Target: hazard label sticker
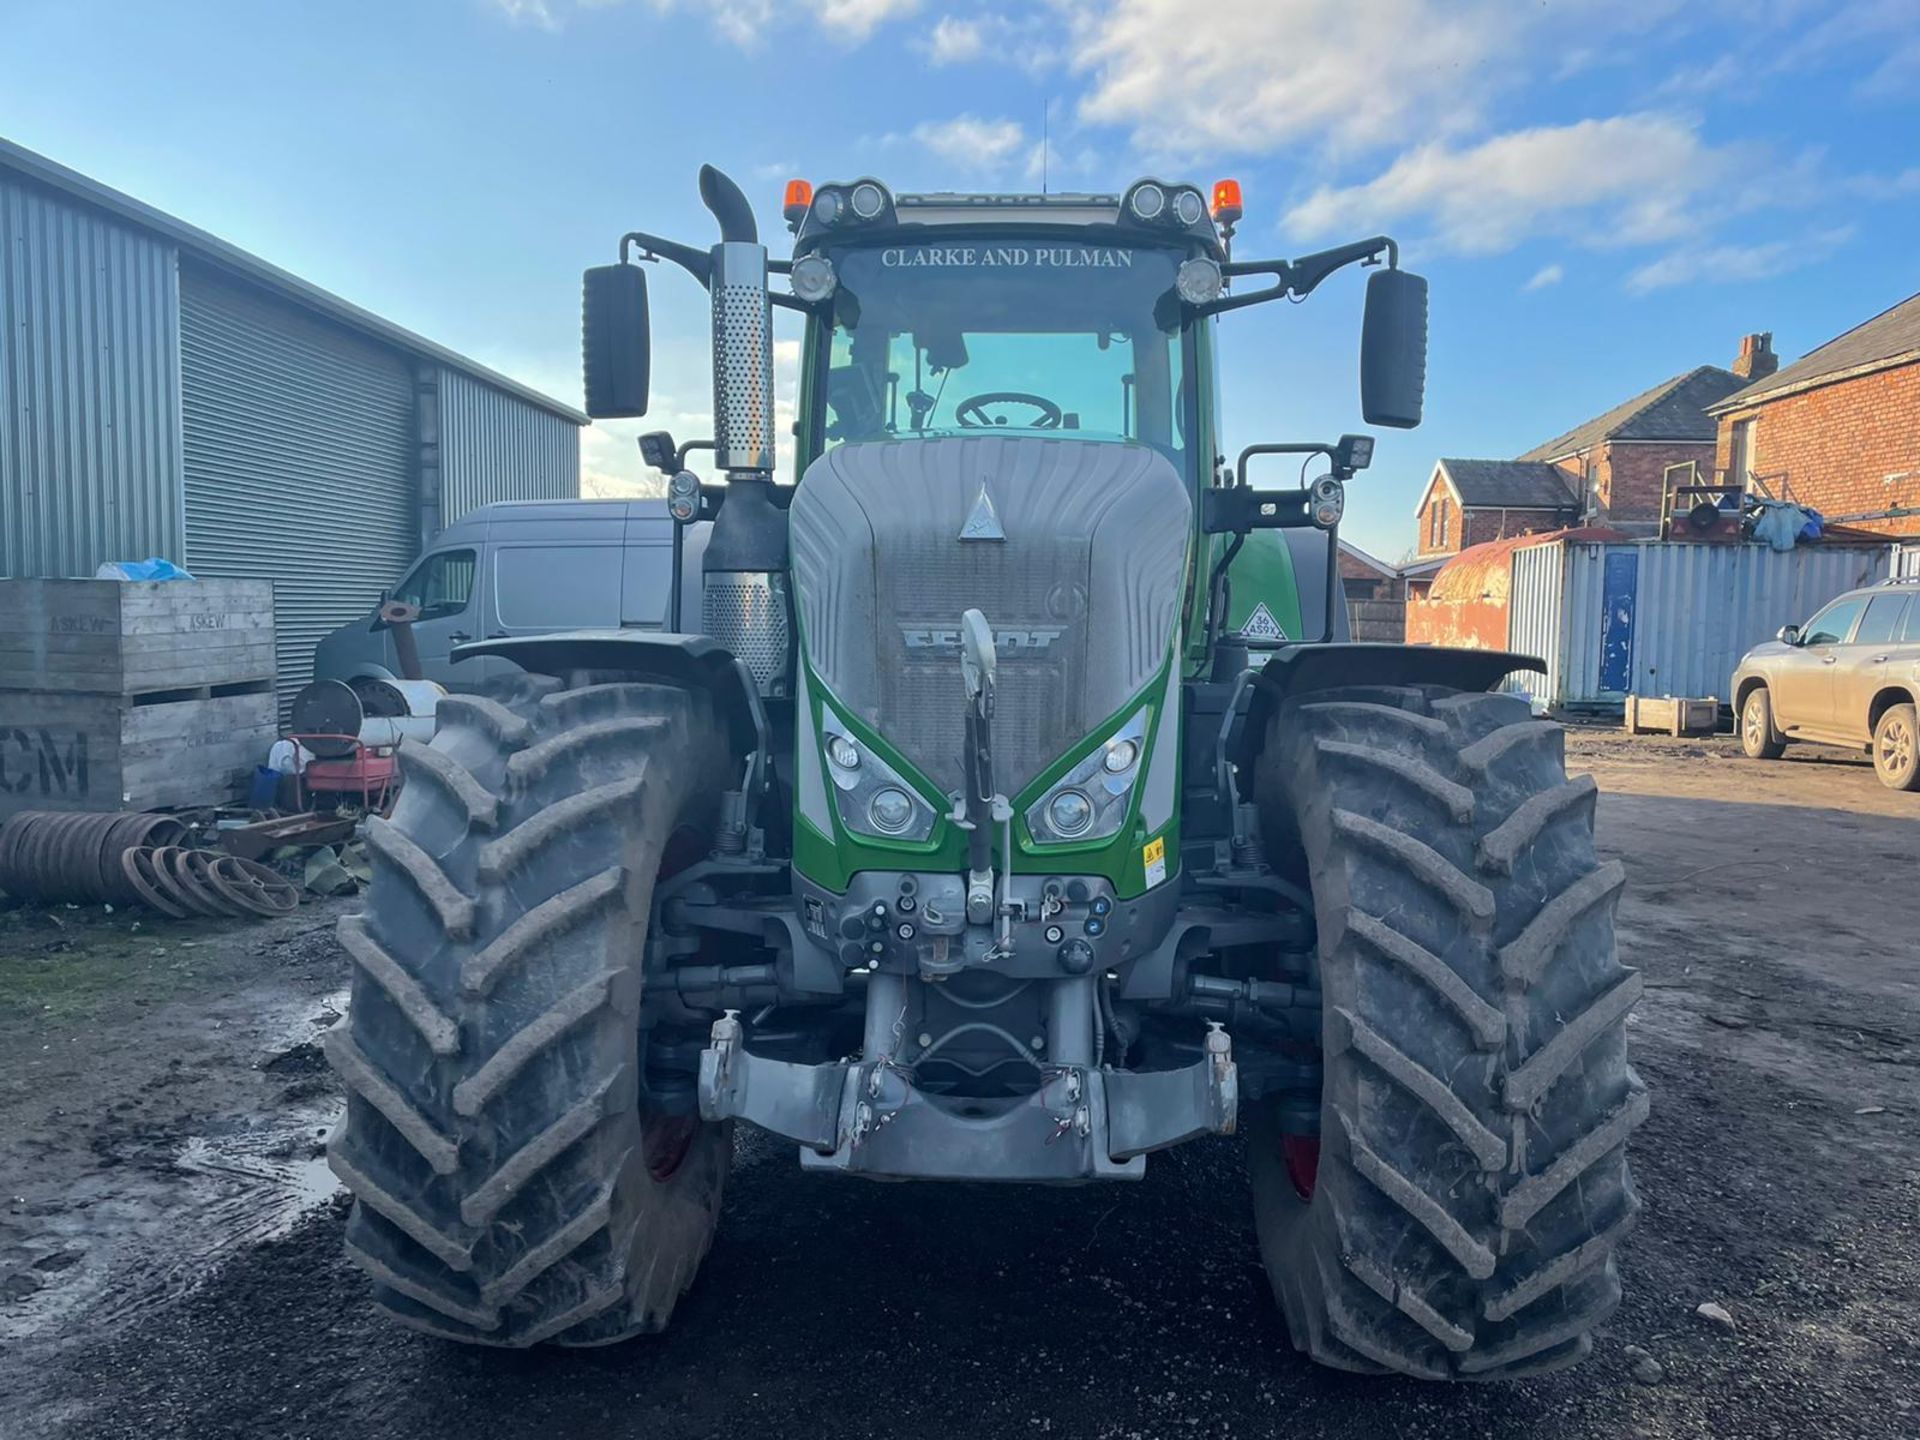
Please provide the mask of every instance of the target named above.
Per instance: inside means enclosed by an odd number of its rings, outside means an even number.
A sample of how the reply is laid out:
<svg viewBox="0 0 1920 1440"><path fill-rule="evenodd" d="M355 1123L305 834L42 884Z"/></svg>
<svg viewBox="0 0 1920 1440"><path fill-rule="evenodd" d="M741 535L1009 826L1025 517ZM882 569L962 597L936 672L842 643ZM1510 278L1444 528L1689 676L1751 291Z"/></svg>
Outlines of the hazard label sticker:
<svg viewBox="0 0 1920 1440"><path fill-rule="evenodd" d="M1279 643L1288 638L1264 602L1260 602L1238 632L1239 638L1248 642Z"/></svg>
<svg viewBox="0 0 1920 1440"><path fill-rule="evenodd" d="M1144 845L1142 854L1146 883L1149 888L1159 885L1165 881L1167 874L1164 837L1157 837Z"/></svg>

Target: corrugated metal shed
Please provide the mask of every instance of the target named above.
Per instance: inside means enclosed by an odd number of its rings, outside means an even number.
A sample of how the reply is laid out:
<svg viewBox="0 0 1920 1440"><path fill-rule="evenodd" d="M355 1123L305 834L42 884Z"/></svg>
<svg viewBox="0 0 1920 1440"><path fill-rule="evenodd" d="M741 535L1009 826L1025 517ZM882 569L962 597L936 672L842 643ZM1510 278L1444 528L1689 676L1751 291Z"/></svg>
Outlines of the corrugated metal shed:
<svg viewBox="0 0 1920 1440"><path fill-rule="evenodd" d="M181 455L177 347L178 300L172 246L0 171L0 575L51 576L90 575L101 559L179 554L181 534Z"/></svg>
<svg viewBox="0 0 1920 1440"><path fill-rule="evenodd" d="M88 575L103 561L162 555L203 574L273 580L283 697L309 676L313 645L327 630L367 613L380 590L399 579L424 540L449 520L489 501L577 497L581 413L156 210L4 140L0 144L0 576Z"/></svg>
<svg viewBox="0 0 1920 1440"><path fill-rule="evenodd" d="M492 501L575 498L579 494L580 428L566 418L519 403L496 388L454 369L436 366L440 443L440 527Z"/></svg>
<svg viewBox="0 0 1920 1440"><path fill-rule="evenodd" d="M313 650L320 637L352 616L369 612L379 592L399 578L417 550L414 497L407 484L414 442L412 372L402 356L344 328L278 303L255 288L188 264L181 275L181 353L186 491L186 567L197 575L272 578L280 690L284 702L311 677Z"/></svg>
<svg viewBox="0 0 1920 1440"><path fill-rule="evenodd" d="M1543 693L1556 706L1617 710L1628 694L1728 698L1729 680L1743 653L1789 623L1801 623L1835 595L1888 575L1891 546L1802 545L1783 553L1766 546L1643 541L1605 544L1552 542L1515 553L1510 612L1510 647L1541 655L1549 664Z"/></svg>
<svg viewBox="0 0 1920 1440"><path fill-rule="evenodd" d="M1920 542L1900 546L1896 556L1894 574L1902 578L1911 578L1920 579Z"/></svg>

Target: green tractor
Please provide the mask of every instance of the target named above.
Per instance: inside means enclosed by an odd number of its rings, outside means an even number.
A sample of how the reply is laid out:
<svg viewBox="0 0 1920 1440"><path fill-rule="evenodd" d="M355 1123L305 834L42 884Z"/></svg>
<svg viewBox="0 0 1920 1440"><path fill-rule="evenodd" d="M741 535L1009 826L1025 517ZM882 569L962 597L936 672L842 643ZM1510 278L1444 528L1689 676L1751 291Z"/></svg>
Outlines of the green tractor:
<svg viewBox="0 0 1920 1440"><path fill-rule="evenodd" d="M1261 1254L1293 1343L1326 1365L1439 1379L1513 1377L1576 1361L1620 1295L1613 1253L1638 1211L1623 1144L1648 1107L1624 1041L1640 978L1617 962L1612 915L1623 872L1595 858L1592 781L1566 778L1560 729L1494 685L1539 662L1512 654L1350 643L1335 546L1347 483L1372 455L1368 436L1218 454L1216 316L1308 293L1347 264L1369 265L1359 374L1368 424L1417 425L1425 380L1426 288L1384 236L1291 260L1232 259L1238 193L1142 179L1118 195L895 194L872 178L790 194L791 258L770 259L739 188L709 167L700 188L722 238L703 249L636 232L584 283L587 410L600 418L645 414L649 350L645 261L673 261L711 295L714 438L644 437L677 524L670 629L584 632L468 644L525 672L492 694L443 700L434 741L401 751L406 786L391 820L370 822L371 906L341 928L355 965L351 1014L328 1042L350 1102L330 1160L356 1199L346 1244L393 1316L463 1343L596 1345L659 1329L695 1276L718 1222L737 1120L795 1142L800 1167L874 1178L1059 1183L1138 1179L1150 1153L1205 1135L1244 1134ZM775 483L772 305L804 317L794 483ZM1288 489L1254 486L1252 463L1273 454L1320 473ZM693 451L711 450L712 480L686 468Z"/></svg>

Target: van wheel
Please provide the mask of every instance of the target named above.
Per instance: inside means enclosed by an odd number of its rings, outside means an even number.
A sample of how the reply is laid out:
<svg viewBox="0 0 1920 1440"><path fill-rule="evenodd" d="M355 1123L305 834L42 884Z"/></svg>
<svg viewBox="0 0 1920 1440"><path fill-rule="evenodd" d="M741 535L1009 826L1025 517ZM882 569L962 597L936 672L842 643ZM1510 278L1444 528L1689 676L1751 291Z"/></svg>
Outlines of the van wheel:
<svg viewBox="0 0 1920 1440"><path fill-rule="evenodd" d="M1916 721L1916 708L1912 703L1890 706L1876 723L1872 750L1875 770L1882 783L1891 789L1905 791L1920 789L1920 725Z"/></svg>
<svg viewBox="0 0 1920 1440"><path fill-rule="evenodd" d="M1785 742L1779 739L1774 728L1769 691L1763 686L1751 691L1742 705L1740 731L1742 751L1748 758L1769 760L1779 758L1784 752Z"/></svg>

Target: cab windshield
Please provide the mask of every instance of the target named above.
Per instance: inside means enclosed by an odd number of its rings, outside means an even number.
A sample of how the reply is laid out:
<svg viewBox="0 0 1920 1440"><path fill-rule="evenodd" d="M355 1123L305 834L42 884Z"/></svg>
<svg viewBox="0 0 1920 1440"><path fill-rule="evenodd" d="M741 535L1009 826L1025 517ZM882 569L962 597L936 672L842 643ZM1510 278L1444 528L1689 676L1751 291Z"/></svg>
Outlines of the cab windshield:
<svg viewBox="0 0 1920 1440"><path fill-rule="evenodd" d="M826 448L846 442L975 434L989 430L1153 445L1186 475L1192 407L1174 280L1182 255L1169 250L998 237L849 249L832 255L840 282L834 296L823 435Z"/></svg>

